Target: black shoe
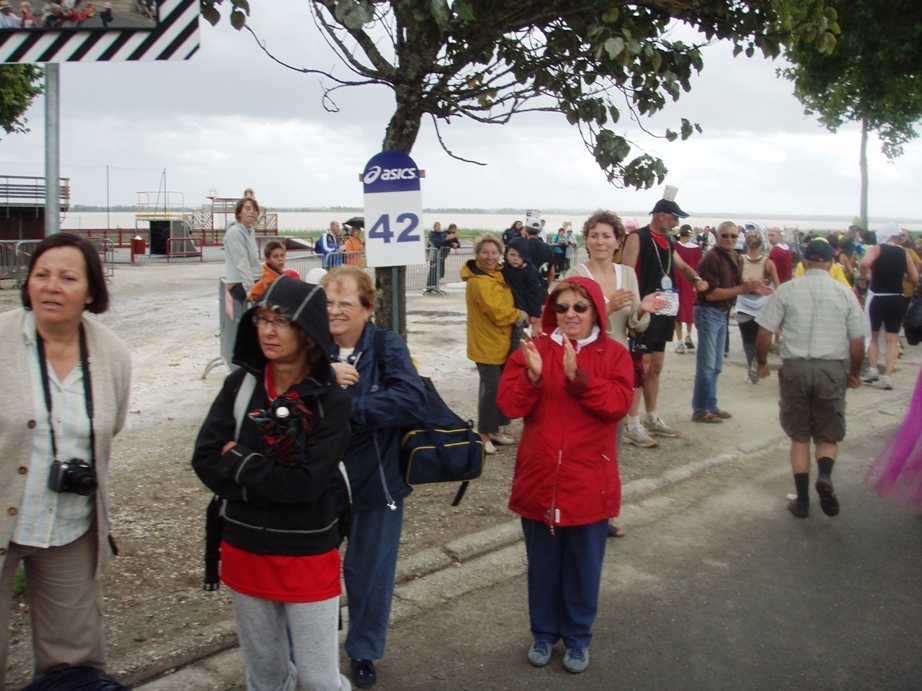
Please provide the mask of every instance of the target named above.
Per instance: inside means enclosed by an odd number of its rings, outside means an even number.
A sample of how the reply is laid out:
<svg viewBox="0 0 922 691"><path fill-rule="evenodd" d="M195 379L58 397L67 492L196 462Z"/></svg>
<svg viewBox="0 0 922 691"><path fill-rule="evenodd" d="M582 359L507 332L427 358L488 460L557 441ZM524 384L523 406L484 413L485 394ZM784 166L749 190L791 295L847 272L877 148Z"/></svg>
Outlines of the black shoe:
<svg viewBox="0 0 922 691"><path fill-rule="evenodd" d="M809 514L809 503L805 501L800 501L796 499L789 500L788 509L793 515L799 518L807 518Z"/></svg>
<svg viewBox="0 0 922 691"><path fill-rule="evenodd" d="M829 475L820 474L816 482L815 488L819 496L821 509L825 515L832 517L837 516L839 512L839 504Z"/></svg>
<svg viewBox="0 0 922 691"><path fill-rule="evenodd" d="M350 662L353 683L360 689L372 688L376 682L376 671L372 660L351 659Z"/></svg>
<svg viewBox="0 0 922 691"><path fill-rule="evenodd" d="M607 538L621 538L625 535L624 531L615 525L609 524L607 531Z"/></svg>

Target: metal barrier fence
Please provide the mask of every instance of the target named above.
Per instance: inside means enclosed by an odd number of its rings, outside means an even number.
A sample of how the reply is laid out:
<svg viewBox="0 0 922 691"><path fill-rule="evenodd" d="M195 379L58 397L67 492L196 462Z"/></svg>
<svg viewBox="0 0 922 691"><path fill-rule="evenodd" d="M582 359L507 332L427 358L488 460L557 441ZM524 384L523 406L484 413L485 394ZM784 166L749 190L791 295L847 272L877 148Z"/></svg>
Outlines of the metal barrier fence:
<svg viewBox="0 0 922 691"><path fill-rule="evenodd" d="M452 250L429 248L425 262L407 266L406 279L406 292L420 291L424 293L435 294L444 292L442 288L445 284L459 282L461 269L465 262L475 257L471 246ZM286 262L286 268L292 268L299 272L303 279L312 268L330 268L323 265L323 258L320 254L292 257ZM342 253L334 256L343 258L338 260L334 259L334 266L342 263L360 265L373 277L374 269L365 267L364 253ZM571 268L580 262L580 248L574 248L570 263Z"/></svg>
<svg viewBox="0 0 922 691"><path fill-rule="evenodd" d="M19 287L26 278L28 270L28 265L35 248L42 240L2 240L0 244L0 279L15 279L15 287ZM115 248L112 241L100 238L89 238L90 242L96 246L103 266L104 276L108 279L114 278L115 256Z"/></svg>
<svg viewBox="0 0 922 691"><path fill-rule="evenodd" d="M428 250L429 257L419 264L407 266L406 275L406 291L436 292L442 284L460 281L460 271L463 264L474 256L471 247L460 248L452 251L439 258L437 248ZM319 254L289 257L286 263L286 268L295 269L304 279L311 269L349 264L361 266L373 277L375 269L365 266L364 252L355 253L341 253L324 257ZM436 279L436 266L438 270L438 279ZM444 265L439 261L444 258Z"/></svg>
<svg viewBox="0 0 922 691"><path fill-rule="evenodd" d="M220 335L220 356L208 363L202 376L203 380L211 370L222 363L232 372L237 368L232 362L233 350L240 320L246 310L246 306L232 298L228 290L224 277L219 280L218 291L218 312Z"/></svg>
<svg viewBox="0 0 922 691"><path fill-rule="evenodd" d="M433 247L427 252L429 261L407 267L406 291L421 291L427 294L431 293L446 294L440 286L450 282L460 281L460 271L464 263L474 257L471 246L443 253ZM213 368L223 363L232 371L237 368L231 363L234 344L240 319L247 307L233 299L228 292L224 278L219 281L218 297L220 338L220 357L214 359L207 366L202 376L203 380ZM294 269L305 279L310 270L317 268L329 268L322 265L325 257L316 254L289 258L285 268ZM365 262L364 252L332 254L332 265L352 264L361 266L373 279L374 269L363 266ZM575 249L570 266L575 266L578 262L579 252ZM444 258L444 271L440 262Z"/></svg>

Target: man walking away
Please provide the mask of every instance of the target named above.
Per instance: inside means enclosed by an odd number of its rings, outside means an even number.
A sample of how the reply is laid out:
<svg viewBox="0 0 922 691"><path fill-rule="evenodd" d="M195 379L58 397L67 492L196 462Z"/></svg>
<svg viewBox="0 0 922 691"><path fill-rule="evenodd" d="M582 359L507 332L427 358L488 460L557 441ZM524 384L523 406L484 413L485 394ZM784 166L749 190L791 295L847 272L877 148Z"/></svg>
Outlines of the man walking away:
<svg viewBox="0 0 922 691"><path fill-rule="evenodd" d="M881 386L887 390L893 389L891 378L899 353L899 335L906 309L903 281L904 274L913 286L919 284L919 273L908 251L900 246L901 236L899 228L893 223L893 229L886 243L869 247L859 267L858 290L874 294L867 306L871 327L871 340L868 349L870 368L862 380L869 382L880 380ZM885 330L886 350L884 375L878 371L879 339L881 328Z"/></svg>
<svg viewBox="0 0 922 691"><path fill-rule="evenodd" d="M760 329L755 345L759 378L766 378L769 374L767 356L774 332L781 327L786 335L781 347L782 366L779 372L780 396L780 424L791 441L790 457L797 497L789 502L788 509L797 518L806 518L809 514L810 441L814 443L818 474L815 486L822 511L828 516L837 516L840 508L831 479L838 443L845 438L845 396L847 388L858 388L861 384L859 374L864 354L865 323L861 308L853 291L829 276L829 269L833 261L834 249L825 241L813 241L805 249L803 259L806 271L803 278L785 283L778 287L757 319Z"/></svg>

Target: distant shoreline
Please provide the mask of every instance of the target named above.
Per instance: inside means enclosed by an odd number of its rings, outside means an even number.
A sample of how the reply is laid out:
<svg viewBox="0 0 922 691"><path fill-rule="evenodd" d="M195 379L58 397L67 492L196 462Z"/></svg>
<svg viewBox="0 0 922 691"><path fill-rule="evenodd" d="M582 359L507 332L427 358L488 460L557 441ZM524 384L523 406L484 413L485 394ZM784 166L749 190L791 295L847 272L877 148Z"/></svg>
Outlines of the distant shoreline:
<svg viewBox="0 0 922 691"><path fill-rule="evenodd" d="M691 218L724 218L744 220L815 221L828 223L840 221L848 215L817 214L813 215L800 214L695 211ZM424 208L425 214L492 215L506 215L524 218L525 210L508 208L494 209L464 208L449 208ZM334 215L345 214L362 214L364 209L360 207L267 207L268 211L275 213L321 213ZM597 209L540 209L543 216L589 216ZM917 225L922 225L922 219L914 219L898 217L872 216L868 223L873 226L888 222ZM72 205L68 213L107 213L106 207L87 205ZM118 205L109 207L109 213L135 213L137 206ZM637 217L643 218L649 215L648 211L631 210L623 211L616 211L623 218Z"/></svg>

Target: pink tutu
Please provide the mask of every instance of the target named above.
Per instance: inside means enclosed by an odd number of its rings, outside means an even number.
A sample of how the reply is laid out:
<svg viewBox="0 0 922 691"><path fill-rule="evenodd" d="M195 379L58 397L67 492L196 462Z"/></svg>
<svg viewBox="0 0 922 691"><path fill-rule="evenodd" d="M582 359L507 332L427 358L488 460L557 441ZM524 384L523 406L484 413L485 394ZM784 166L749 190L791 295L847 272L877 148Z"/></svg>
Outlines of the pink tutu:
<svg viewBox="0 0 922 691"><path fill-rule="evenodd" d="M920 372L911 404L903 423L878 456L864 480L873 484L873 491L881 497L891 499L901 506L916 513L922 513L922 372Z"/></svg>

